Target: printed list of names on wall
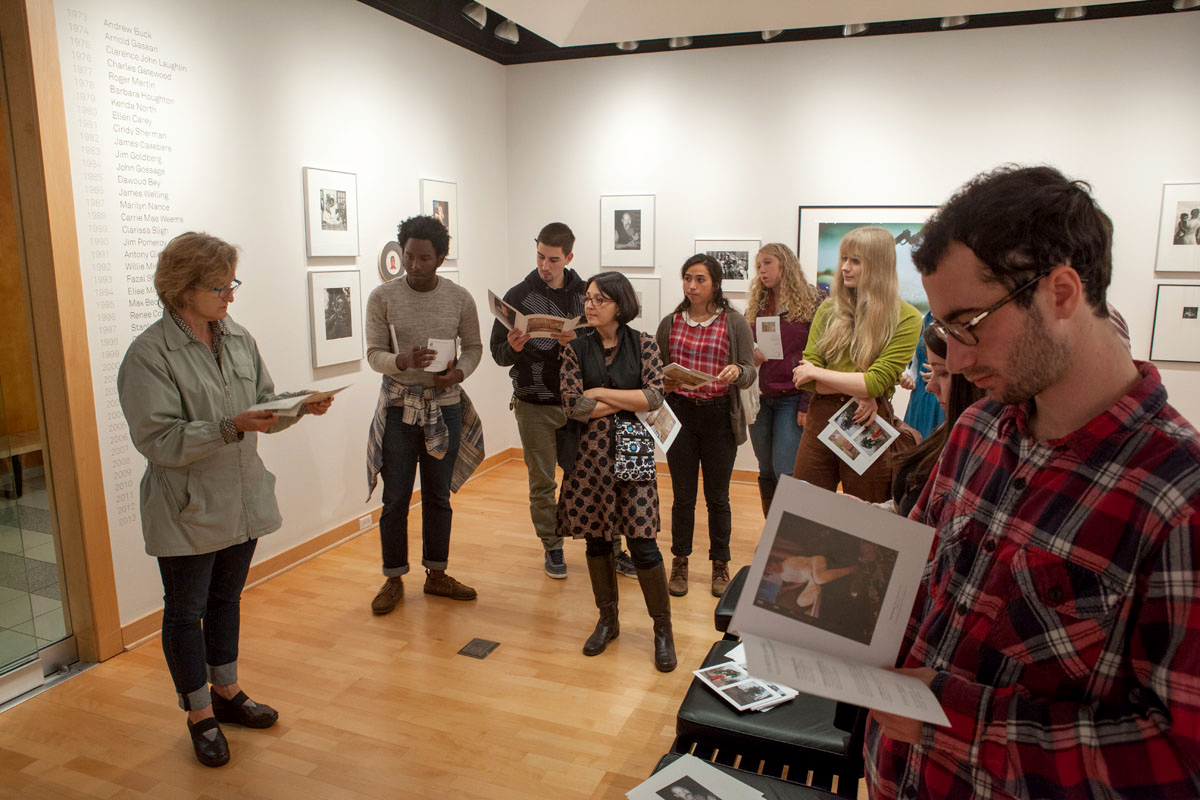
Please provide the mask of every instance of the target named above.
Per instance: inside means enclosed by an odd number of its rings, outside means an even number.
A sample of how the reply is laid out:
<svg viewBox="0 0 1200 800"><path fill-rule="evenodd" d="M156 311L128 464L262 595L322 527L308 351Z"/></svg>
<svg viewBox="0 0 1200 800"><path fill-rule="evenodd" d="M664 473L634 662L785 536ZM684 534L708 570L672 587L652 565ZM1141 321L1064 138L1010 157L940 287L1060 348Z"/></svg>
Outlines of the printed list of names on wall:
<svg viewBox="0 0 1200 800"><path fill-rule="evenodd" d="M169 46L144 26L87 9L67 7L59 14L65 100L68 112L81 261L110 524L114 531L137 525L137 482L143 462L131 445L117 396L116 375L125 351L132 339L162 314L152 282L158 254L172 235L184 229L184 219L175 210L172 164L180 163L181 138L171 124L182 95L180 81L189 74L188 66L170 57Z"/></svg>

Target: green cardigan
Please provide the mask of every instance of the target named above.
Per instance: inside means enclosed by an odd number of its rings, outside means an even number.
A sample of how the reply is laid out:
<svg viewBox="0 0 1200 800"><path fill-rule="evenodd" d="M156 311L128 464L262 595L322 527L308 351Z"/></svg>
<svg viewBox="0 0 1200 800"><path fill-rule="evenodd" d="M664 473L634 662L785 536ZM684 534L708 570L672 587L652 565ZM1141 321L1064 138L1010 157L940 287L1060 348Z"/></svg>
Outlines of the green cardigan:
<svg viewBox="0 0 1200 800"><path fill-rule="evenodd" d="M865 372L865 381L869 397L891 397L901 375L911 360L920 338L922 327L922 313L910 304L900 300L899 318L894 335ZM819 347L833 313L833 299L825 299L814 315L807 344L804 351L804 359L816 366L840 372L859 372L848 354L834 363L827 363ZM811 381L799 388L815 392L815 382Z"/></svg>

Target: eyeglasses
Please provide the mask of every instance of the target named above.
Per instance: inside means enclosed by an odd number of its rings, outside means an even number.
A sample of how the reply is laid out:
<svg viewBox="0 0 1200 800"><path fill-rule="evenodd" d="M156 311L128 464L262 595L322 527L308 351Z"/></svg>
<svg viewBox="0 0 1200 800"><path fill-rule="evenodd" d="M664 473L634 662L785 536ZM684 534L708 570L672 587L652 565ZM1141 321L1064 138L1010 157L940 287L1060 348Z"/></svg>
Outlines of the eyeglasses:
<svg viewBox="0 0 1200 800"><path fill-rule="evenodd" d="M235 278L229 286L212 288L211 291L215 292L221 300L226 300L231 298L242 284L241 280Z"/></svg>
<svg viewBox="0 0 1200 800"><path fill-rule="evenodd" d="M972 347L980 342L973 330L988 316L1034 286L1050 274L1043 271L994 304L965 322L957 323L947 323L934 319L930 326L943 341L948 341L948 337L952 337L960 343Z"/></svg>
<svg viewBox="0 0 1200 800"><path fill-rule="evenodd" d="M580 296L581 302L585 305L591 305L596 307L600 307L607 303L615 302L613 299L600 296L592 296L584 294Z"/></svg>

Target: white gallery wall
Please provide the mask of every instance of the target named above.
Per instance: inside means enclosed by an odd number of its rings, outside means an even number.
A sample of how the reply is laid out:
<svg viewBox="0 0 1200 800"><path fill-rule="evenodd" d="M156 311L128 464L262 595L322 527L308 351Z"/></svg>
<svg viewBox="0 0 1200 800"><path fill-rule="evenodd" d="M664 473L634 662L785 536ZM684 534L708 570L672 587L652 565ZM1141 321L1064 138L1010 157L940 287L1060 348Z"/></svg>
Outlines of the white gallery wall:
<svg viewBox="0 0 1200 800"><path fill-rule="evenodd" d="M512 67L507 70L510 263L529 268L529 238L550 218L570 223L578 235L574 265L585 275L599 271L599 211L601 194L656 194L656 268L626 272L662 275L662 315L682 299L678 270L698 238L780 240L795 248L799 205L937 205L970 176L1005 162L1048 163L1092 183L1100 203L1115 222L1115 268L1110 296L1130 323L1135 357L1148 357L1155 299L1154 257L1162 183L1200 180L1200 106L1188 99L1179 76L1200 74L1200 12L1129 19L645 54ZM1159 364L1173 403L1192 423L1200 423L1200 371L1186 365ZM748 443L739 454L737 468L756 469ZM1200 274L1158 275L1158 281L1200 280Z"/></svg>
<svg viewBox="0 0 1200 800"><path fill-rule="evenodd" d="M242 247L238 277L244 280L230 314L254 334L279 390L350 385L323 419L307 419L281 435L260 437L260 454L277 477L284 528L261 541L255 560L262 560L366 513L380 503L380 488L367 505L365 446L380 381L364 360L313 370L311 358L307 270L358 268L363 298L380 282L377 255L401 219L419 212L419 179L456 180L461 208L459 274L483 310L488 286L505 281L500 263L508 231L504 68L352 0L210 0L193 4L147 0L65 0L56 6L106 490L121 620L125 624L162 606L156 562L145 554L137 514L137 487L145 461L132 448L115 396L116 367L135 333L161 314L146 287L157 253L168 238L189 229L208 231ZM360 255L356 258L306 258L301 175L305 166L356 173ZM506 375L488 361L465 385L483 415L489 454L513 446Z"/></svg>

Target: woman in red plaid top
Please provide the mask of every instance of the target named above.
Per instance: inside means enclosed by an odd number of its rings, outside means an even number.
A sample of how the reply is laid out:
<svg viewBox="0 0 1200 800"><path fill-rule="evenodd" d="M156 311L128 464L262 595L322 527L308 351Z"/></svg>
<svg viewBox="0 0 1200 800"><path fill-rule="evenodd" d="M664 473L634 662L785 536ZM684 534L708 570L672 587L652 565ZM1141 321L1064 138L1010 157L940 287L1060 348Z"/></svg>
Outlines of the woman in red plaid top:
<svg viewBox="0 0 1200 800"><path fill-rule="evenodd" d="M669 589L674 596L687 594L688 558L691 553L699 470L703 467L705 501L708 512L713 596L721 596L729 581L731 518L728 490L737 448L747 437L747 426L737 389L753 387L757 377L753 354L753 339L746 319L732 308L720 289L724 272L716 260L706 254L698 254L685 261L681 271L685 298L673 312L662 319L657 331L657 341L664 361L717 376L716 380L694 389L686 389L666 378L667 401L681 422L681 429L667 454L673 490L672 523L672 567Z"/></svg>

